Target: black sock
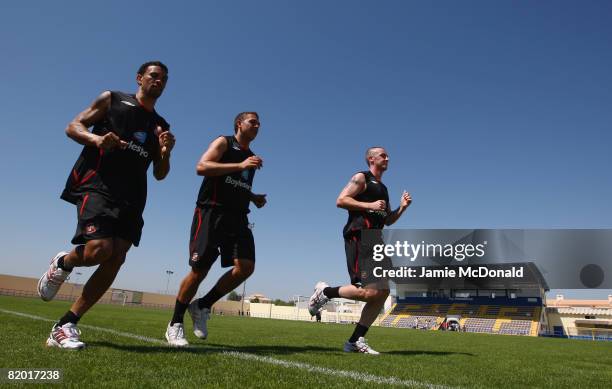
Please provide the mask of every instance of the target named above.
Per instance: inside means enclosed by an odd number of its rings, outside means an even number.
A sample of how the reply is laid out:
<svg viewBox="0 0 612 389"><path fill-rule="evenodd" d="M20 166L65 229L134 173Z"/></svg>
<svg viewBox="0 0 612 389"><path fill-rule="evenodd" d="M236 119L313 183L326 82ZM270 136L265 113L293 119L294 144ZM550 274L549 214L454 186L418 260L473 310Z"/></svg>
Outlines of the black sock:
<svg viewBox="0 0 612 389"><path fill-rule="evenodd" d="M80 319L80 317L75 314L71 311L68 311L59 321L56 326L62 326L67 323L72 323L76 325Z"/></svg>
<svg viewBox="0 0 612 389"><path fill-rule="evenodd" d="M358 323L356 326L354 331L352 335L349 339L349 342L353 343L357 341L359 337L364 337L367 332L369 328Z"/></svg>
<svg viewBox="0 0 612 389"><path fill-rule="evenodd" d="M64 261L65 255L58 259L57 264L59 268L65 271L69 272L73 270L73 267L70 267L64 263Z"/></svg>
<svg viewBox="0 0 612 389"><path fill-rule="evenodd" d="M189 305L188 303L182 303L177 299L175 303L175 307L174 311L173 316L170 323L171 326L176 323L183 323L185 311L186 311Z"/></svg>
<svg viewBox="0 0 612 389"><path fill-rule="evenodd" d="M201 309L206 308L211 309L212 305L220 299L224 294L218 291L216 287L217 286L215 286L202 298L198 300L198 307Z"/></svg>
<svg viewBox="0 0 612 389"><path fill-rule="evenodd" d="M340 287L327 287L323 289L323 294L327 297L331 299L332 298L338 298L340 297L339 292Z"/></svg>

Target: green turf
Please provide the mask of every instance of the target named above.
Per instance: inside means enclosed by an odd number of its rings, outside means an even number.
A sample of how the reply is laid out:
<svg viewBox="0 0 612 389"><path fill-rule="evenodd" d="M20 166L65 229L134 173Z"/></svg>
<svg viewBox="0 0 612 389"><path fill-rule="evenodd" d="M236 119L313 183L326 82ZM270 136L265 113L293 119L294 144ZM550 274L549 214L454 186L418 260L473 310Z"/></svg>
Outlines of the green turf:
<svg viewBox="0 0 612 389"><path fill-rule="evenodd" d="M189 319L186 325L191 348L180 350L145 341L132 339L93 329L83 328L82 339L89 345L85 350L73 352L43 347L52 323L0 312L0 368L63 368L63 386L114 387L351 387L388 386L291 367L280 366L256 360L244 360L223 352L234 351L342 371L362 372L381 377L394 377L400 380L455 387L504 388L542 387L605 388L612 384L612 342L605 342L411 330L387 328L373 328L368 334L369 343L384 354L377 356L342 353L341 348L353 326L250 318L214 316L209 323L209 340L199 341L192 334ZM171 315L170 311L106 305L97 305L86 315L81 324L106 328L162 340L166 325ZM69 308L68 302L45 302L26 298L0 297L0 309L20 312L56 320Z"/></svg>

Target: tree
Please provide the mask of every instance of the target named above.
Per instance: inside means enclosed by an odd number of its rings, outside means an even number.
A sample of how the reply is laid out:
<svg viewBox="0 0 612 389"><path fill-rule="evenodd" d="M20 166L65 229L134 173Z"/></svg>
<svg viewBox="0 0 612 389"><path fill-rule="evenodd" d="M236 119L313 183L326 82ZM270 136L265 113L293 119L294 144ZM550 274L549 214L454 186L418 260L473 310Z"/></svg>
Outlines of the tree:
<svg viewBox="0 0 612 389"><path fill-rule="evenodd" d="M241 295L237 294L234 289L234 291L229 292L227 299L229 301L241 301L242 298Z"/></svg>
<svg viewBox="0 0 612 389"><path fill-rule="evenodd" d="M294 306L294 303L292 302L286 302L280 299L275 299L277 300L274 300L273 304L277 306Z"/></svg>

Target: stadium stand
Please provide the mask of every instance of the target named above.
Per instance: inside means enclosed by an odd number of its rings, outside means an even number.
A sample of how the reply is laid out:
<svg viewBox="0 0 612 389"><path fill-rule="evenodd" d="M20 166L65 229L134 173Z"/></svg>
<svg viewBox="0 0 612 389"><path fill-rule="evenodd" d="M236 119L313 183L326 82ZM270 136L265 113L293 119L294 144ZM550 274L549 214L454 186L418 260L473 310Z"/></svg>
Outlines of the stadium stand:
<svg viewBox="0 0 612 389"><path fill-rule="evenodd" d="M430 303L424 304L398 303L393 306L381 320L380 325L388 327L424 329L434 330L439 329L441 325L449 315L462 318L459 321L461 329L466 332L536 336L539 325L541 306L537 305L528 306L492 305L477 303L435 304ZM514 304L507 300L505 304Z"/></svg>

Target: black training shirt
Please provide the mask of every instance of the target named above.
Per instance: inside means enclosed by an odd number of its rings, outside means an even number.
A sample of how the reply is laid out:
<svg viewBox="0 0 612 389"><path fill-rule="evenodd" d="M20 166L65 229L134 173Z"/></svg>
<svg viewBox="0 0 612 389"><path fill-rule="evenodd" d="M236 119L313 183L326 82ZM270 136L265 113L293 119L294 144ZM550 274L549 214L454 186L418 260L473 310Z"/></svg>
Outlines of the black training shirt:
<svg viewBox="0 0 612 389"><path fill-rule="evenodd" d="M94 124L93 133L102 136L111 131L129 144L125 149L116 148L110 151L105 151L94 146L84 146L82 151L69 176L64 190L61 195L62 199L75 204L84 192L97 192L119 205L131 207L142 212L145 206L147 193L147 171L151 163L159 153L159 141L156 132L157 125L161 127L162 131L169 130L169 124L154 111L149 111L139 104L134 95L112 90L110 107L104 118L100 121Z"/></svg>

